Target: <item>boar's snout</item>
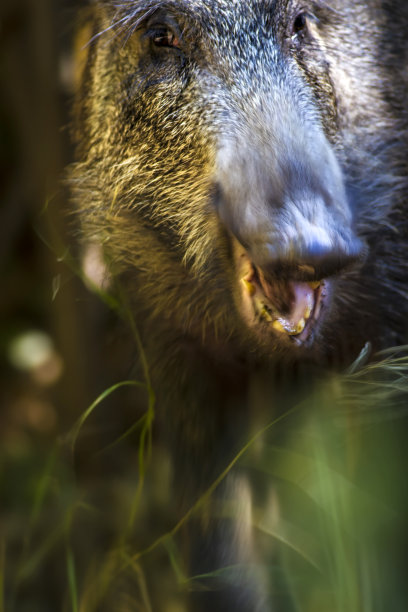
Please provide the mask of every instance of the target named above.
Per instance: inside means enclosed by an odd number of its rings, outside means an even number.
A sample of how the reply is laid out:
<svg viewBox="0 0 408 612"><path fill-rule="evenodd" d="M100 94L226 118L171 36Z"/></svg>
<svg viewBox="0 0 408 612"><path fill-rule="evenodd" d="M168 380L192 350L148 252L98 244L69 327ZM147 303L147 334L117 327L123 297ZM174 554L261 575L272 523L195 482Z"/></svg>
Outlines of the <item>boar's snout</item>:
<svg viewBox="0 0 408 612"><path fill-rule="evenodd" d="M284 125L271 132L271 137L260 140L255 144L249 135L244 144L240 139L225 141L218 151L215 200L219 215L226 228L242 245L255 265L280 277L309 280L329 277L350 266L364 256L364 246L353 230L352 216L340 167L331 146L320 129L312 125L307 134L301 133L297 139L289 129L285 135Z"/></svg>

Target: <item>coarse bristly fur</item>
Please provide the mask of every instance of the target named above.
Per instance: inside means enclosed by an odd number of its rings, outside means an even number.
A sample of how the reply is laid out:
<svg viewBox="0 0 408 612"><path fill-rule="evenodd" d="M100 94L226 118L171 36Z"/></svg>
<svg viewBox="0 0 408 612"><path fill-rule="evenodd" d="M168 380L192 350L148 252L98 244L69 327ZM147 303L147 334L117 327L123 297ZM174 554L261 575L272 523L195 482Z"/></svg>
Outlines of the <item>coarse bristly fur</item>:
<svg viewBox="0 0 408 612"><path fill-rule="evenodd" d="M91 3L86 19L90 32L76 105L74 132L78 157L70 172L73 197L80 216L85 242L101 245L111 274L120 280L139 331L157 401L157 413L168 428L182 501L187 510L221 473L246 441L258 413L271 421L305 394L323 372L349 367L368 342L372 353L407 342L408 298L407 262L408 222L407 6L404 0L190 0L98 0ZM190 530L190 574L203 576L226 566L247 565L254 557L247 518L196 520ZM257 611L273 609L262 577L242 570L237 580L218 580L191 594L190 610ZM297 300L323 300L307 334L284 333L269 321L279 315L254 316L252 298L241 288L243 279L263 290L285 321ZM218 488L214 500L233 497L245 516L251 512L250 487L243 474L229 475ZM324 283L326 295L312 298L308 286Z"/></svg>

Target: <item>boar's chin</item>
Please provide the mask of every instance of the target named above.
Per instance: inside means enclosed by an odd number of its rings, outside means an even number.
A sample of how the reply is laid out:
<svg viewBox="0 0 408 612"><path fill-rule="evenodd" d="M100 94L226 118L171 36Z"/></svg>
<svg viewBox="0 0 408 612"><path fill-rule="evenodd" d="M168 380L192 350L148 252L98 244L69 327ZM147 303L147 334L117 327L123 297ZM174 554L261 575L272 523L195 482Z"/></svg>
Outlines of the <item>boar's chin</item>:
<svg viewBox="0 0 408 612"><path fill-rule="evenodd" d="M245 251L241 248L238 262L239 298L239 309L244 320L253 333L260 338L263 343L268 342L268 338L280 344L295 347L311 347L316 333L322 322L328 305L331 283L327 279L308 281L298 280L270 275L266 275L262 269L254 264Z"/></svg>

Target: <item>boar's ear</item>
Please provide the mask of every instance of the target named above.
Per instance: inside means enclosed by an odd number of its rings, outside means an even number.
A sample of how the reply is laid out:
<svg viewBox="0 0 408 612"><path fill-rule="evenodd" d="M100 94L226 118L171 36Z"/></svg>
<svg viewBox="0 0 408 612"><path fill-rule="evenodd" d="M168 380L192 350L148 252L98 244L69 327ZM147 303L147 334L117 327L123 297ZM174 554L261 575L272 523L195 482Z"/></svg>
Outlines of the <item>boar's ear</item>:
<svg viewBox="0 0 408 612"><path fill-rule="evenodd" d="M96 17L96 12L94 8L90 7L80 12L73 41L72 57L73 67L73 86L75 94L74 112L73 116L72 133L74 141L79 144L87 130L90 88L92 80L92 66L94 59L94 46L92 42L95 35L98 30L98 20Z"/></svg>
<svg viewBox="0 0 408 612"><path fill-rule="evenodd" d="M90 52L91 42L96 28L95 11L90 7L80 12L73 43L74 84L76 93L80 90L83 79L86 66L88 62L88 57Z"/></svg>

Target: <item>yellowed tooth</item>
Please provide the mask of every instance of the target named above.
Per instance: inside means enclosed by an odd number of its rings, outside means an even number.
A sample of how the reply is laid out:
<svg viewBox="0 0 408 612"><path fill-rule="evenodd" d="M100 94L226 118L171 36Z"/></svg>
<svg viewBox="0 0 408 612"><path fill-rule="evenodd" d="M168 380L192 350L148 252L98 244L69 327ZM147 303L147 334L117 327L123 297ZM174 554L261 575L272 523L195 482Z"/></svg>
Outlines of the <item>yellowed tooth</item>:
<svg viewBox="0 0 408 612"><path fill-rule="evenodd" d="M298 268L299 271L307 274L314 275L315 273L315 269L313 266L307 265L302 265L298 266Z"/></svg>
<svg viewBox="0 0 408 612"><path fill-rule="evenodd" d="M318 288L320 285L321 284L320 281L310 281L312 282L308 282L309 287L314 290Z"/></svg>
<svg viewBox="0 0 408 612"><path fill-rule="evenodd" d="M273 321L272 317L266 308L264 307L261 312L262 317L269 322L271 322Z"/></svg>
<svg viewBox="0 0 408 612"><path fill-rule="evenodd" d="M313 309L309 306L308 305L304 313L304 318L305 320L309 319L309 318L311 314L312 310Z"/></svg>
<svg viewBox="0 0 408 612"><path fill-rule="evenodd" d="M304 330L305 326L305 319L303 318L301 319L300 319L295 329L290 331L290 335L295 335L299 334Z"/></svg>
<svg viewBox="0 0 408 612"><path fill-rule="evenodd" d="M245 287L249 295L252 296L255 294L256 290L255 286L249 281L247 279L243 278L244 279L241 279L243 284Z"/></svg>
<svg viewBox="0 0 408 612"><path fill-rule="evenodd" d="M281 333L286 333L286 331L282 324L279 320L274 320L276 321L273 321L272 327L277 331Z"/></svg>

